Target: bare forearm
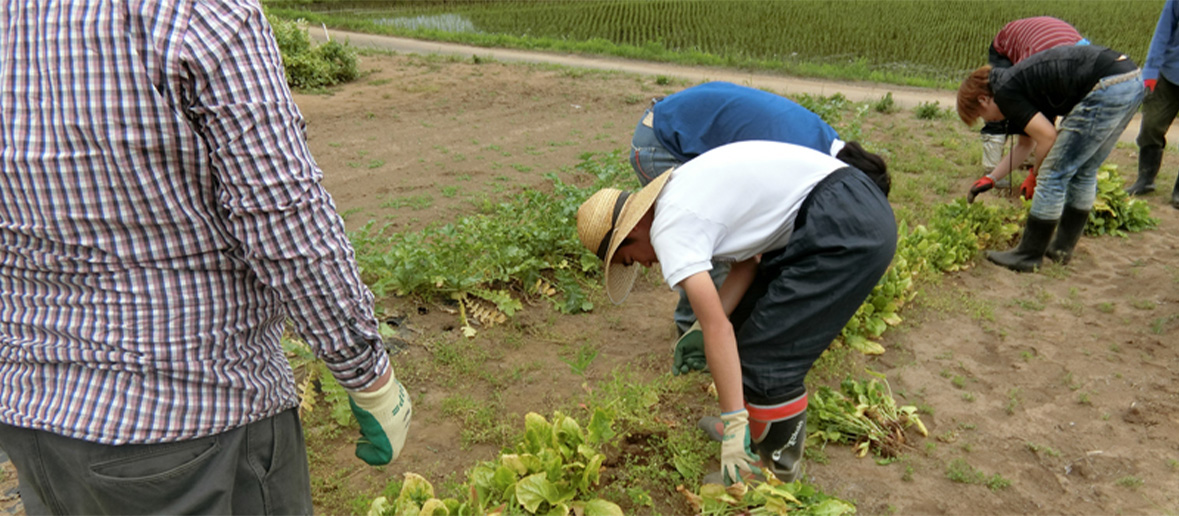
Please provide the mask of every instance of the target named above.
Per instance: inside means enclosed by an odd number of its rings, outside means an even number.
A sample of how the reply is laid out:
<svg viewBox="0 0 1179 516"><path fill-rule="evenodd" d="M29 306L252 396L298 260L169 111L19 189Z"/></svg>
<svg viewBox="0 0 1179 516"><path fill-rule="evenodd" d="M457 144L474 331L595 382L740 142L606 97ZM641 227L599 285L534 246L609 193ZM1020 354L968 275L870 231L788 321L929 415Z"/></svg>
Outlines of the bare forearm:
<svg viewBox="0 0 1179 516"><path fill-rule="evenodd" d="M726 317L730 315L742 298L756 276L757 262L756 258L734 263L720 288L719 293Z"/></svg>
<svg viewBox="0 0 1179 516"><path fill-rule="evenodd" d="M716 384L720 406L724 412L738 410L743 407L742 375L735 334L721 301L719 293L707 272L701 272L686 278L680 285L685 290L703 333L705 356L711 373ZM737 282L744 273L741 267L737 267ZM728 288L734 288L739 283L735 283ZM730 285L728 278L725 285Z"/></svg>
<svg viewBox="0 0 1179 516"><path fill-rule="evenodd" d="M719 404L722 412L729 412L743 408L744 404L741 367L736 344L735 334L731 324L726 319L719 324L701 325L704 333L705 352L710 371L716 384Z"/></svg>
<svg viewBox="0 0 1179 516"><path fill-rule="evenodd" d="M1018 142L1007 156L999 162L992 172L988 175L994 180L999 180L1007 176L1017 164L1022 164L1032 150L1035 145L1032 139L1024 136L1018 136Z"/></svg>
<svg viewBox="0 0 1179 516"><path fill-rule="evenodd" d="M1030 137L1025 139L1034 141L1036 152L1035 171L1039 173L1043 161L1054 145L1057 135L1056 127L1043 115L1038 113L1034 116L1025 129Z"/></svg>

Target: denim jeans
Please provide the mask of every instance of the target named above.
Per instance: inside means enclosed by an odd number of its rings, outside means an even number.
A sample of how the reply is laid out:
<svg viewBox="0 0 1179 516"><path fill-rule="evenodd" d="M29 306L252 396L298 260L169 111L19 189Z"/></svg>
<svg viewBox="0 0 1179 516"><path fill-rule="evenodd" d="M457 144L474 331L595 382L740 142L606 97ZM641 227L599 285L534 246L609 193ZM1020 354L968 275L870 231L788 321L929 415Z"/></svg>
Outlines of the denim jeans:
<svg viewBox="0 0 1179 516"><path fill-rule="evenodd" d="M652 108L648 108L637 125L632 140L632 148L629 158L632 166L640 182L644 186L656 177L668 170L682 163L661 144L657 138L650 122L653 116Z"/></svg>
<svg viewBox="0 0 1179 516"><path fill-rule="evenodd" d="M1067 114L1061 123L1055 142L1038 171L1037 183L1030 214L1043 220L1059 220L1065 206L1081 210L1090 210L1095 202L1097 183L1097 170L1110 153L1144 98L1146 91L1139 72L1130 72L1135 76L1118 83L1124 74L1105 78Z"/></svg>
<svg viewBox="0 0 1179 516"><path fill-rule="evenodd" d="M276 415L226 432L207 437L160 444L132 444L113 446L83 441L47 432L0 424L0 439L16 467L22 502L27 514L313 514L306 446L296 408Z"/></svg>
<svg viewBox="0 0 1179 516"><path fill-rule="evenodd" d="M637 125L632 140L632 149L629 157L630 163L641 184L645 185L661 174L682 163L659 142L652 127L653 111L649 107ZM686 294L680 291L680 297L673 316L678 332L682 334L687 331L696 320ZM730 269L730 265L726 262L713 261L710 276L719 289Z"/></svg>

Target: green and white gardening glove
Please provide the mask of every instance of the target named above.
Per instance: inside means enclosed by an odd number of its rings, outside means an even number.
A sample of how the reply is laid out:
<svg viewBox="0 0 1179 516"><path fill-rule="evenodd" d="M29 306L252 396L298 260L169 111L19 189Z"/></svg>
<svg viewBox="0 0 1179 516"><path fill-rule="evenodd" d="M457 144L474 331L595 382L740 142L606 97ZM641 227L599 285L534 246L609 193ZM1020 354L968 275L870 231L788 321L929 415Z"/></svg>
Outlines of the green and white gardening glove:
<svg viewBox="0 0 1179 516"><path fill-rule="evenodd" d="M673 366L673 375L684 374L694 370L702 371L707 369L707 362L704 347L704 339L702 330L698 320L678 339L674 347Z"/></svg>
<svg viewBox="0 0 1179 516"><path fill-rule="evenodd" d="M412 411L411 401L408 393L399 381L391 377L387 384L373 392L348 391L351 408L360 426L361 436L357 442L355 453L357 457L374 466L387 464L396 459L402 451L408 432Z"/></svg>
<svg viewBox="0 0 1179 516"><path fill-rule="evenodd" d="M742 471L760 475L762 470L754 464L760 459L752 448L751 436L748 423L748 412L745 408L736 411L721 413L721 419L724 424L724 431L721 454L721 471L724 485L731 485L740 482L744 482Z"/></svg>

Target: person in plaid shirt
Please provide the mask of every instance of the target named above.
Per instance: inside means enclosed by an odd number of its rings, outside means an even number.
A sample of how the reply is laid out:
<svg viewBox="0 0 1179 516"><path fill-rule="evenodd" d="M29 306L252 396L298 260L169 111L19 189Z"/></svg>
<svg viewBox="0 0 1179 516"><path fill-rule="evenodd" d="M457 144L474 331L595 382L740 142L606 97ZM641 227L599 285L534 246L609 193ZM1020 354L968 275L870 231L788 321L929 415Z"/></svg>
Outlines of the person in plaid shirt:
<svg viewBox="0 0 1179 516"><path fill-rule="evenodd" d="M362 431L356 454L371 465L389 463L402 451L412 411L408 393L395 378L373 314L373 296L359 278L353 250L305 140L304 121L286 85L280 53L257 0L149 2L65 1L0 3L0 297L0 444L17 467L22 501L29 514L68 513L248 513L311 514L310 484L295 383L279 341L289 320L351 396Z"/></svg>

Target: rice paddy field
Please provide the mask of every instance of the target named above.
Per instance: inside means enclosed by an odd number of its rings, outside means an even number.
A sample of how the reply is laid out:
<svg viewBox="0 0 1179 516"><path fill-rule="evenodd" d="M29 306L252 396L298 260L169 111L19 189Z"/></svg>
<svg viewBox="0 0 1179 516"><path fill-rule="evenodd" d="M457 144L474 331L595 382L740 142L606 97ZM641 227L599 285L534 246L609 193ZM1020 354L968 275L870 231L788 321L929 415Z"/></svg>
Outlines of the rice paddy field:
<svg viewBox="0 0 1179 516"><path fill-rule="evenodd" d="M1120 50L1142 64L1164 2L1144 0L682 0L486 0L406 1L289 0L265 2L273 13L352 30L492 46L565 51L701 65L734 66L810 76L878 81L925 86L953 87L964 73L985 63L988 42L1007 21L1046 14L1068 21L1093 43Z"/></svg>

